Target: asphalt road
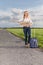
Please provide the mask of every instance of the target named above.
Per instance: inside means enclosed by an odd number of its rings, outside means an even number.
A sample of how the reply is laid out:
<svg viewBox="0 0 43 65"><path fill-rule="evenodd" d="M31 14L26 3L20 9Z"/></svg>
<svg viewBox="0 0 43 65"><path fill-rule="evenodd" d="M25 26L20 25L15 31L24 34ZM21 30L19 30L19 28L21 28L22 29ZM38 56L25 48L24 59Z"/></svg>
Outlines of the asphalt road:
<svg viewBox="0 0 43 65"><path fill-rule="evenodd" d="M41 52L41 51L37 49L27 48L24 47L24 41L21 39L13 35L12 34L5 30L0 30L0 65L43 65L43 52Z"/></svg>

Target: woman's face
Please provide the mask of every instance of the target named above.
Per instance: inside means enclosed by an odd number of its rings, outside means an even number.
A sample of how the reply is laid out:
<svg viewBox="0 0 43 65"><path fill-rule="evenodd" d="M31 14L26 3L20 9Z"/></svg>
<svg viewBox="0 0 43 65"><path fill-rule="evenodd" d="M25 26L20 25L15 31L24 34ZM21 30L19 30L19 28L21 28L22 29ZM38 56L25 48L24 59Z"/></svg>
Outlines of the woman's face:
<svg viewBox="0 0 43 65"><path fill-rule="evenodd" d="M25 17L28 17L28 12L24 12Z"/></svg>

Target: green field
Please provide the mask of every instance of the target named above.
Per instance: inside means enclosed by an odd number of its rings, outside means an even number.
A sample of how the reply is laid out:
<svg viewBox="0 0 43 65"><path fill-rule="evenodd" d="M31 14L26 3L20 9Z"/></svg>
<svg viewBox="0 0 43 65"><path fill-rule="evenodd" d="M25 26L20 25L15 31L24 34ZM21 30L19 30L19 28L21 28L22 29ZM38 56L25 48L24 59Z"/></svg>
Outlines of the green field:
<svg viewBox="0 0 43 65"><path fill-rule="evenodd" d="M35 31L36 38L38 39L38 46L41 48L43 48L43 29L35 29L36 33ZM20 29L14 28L12 29L7 29L8 31L17 36L23 39L24 39L24 36L23 29ZM32 37L34 37L34 31L33 33L34 29L30 29L32 30Z"/></svg>

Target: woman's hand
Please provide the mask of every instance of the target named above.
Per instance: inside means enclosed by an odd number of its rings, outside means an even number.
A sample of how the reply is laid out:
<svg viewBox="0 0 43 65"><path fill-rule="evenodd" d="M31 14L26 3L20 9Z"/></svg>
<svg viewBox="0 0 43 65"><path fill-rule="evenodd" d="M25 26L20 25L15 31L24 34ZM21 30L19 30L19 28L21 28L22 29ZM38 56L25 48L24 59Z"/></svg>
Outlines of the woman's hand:
<svg viewBox="0 0 43 65"><path fill-rule="evenodd" d="M20 25L24 26L29 27L33 24L29 22L17 22L21 24Z"/></svg>
<svg viewBox="0 0 43 65"><path fill-rule="evenodd" d="M25 27L29 26L28 27L30 26L29 23L30 22L21 22L19 23L23 26L27 26Z"/></svg>

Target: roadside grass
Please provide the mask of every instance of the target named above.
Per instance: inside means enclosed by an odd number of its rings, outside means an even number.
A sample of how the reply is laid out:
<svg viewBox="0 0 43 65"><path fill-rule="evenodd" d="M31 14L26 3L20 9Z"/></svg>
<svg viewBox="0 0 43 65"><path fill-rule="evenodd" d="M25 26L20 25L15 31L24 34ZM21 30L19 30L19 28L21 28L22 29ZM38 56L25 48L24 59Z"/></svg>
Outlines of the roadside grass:
<svg viewBox="0 0 43 65"><path fill-rule="evenodd" d="M39 48L43 48L43 28L41 29L35 29L35 36L38 40L38 44ZM24 39L24 35L22 27L20 30L20 28L16 29L18 28L11 28L9 29L5 29L8 31L14 35L15 35L23 39ZM34 37L34 29L31 29L32 33L32 37Z"/></svg>
<svg viewBox="0 0 43 65"><path fill-rule="evenodd" d="M2 30L1 27L0 30Z"/></svg>

